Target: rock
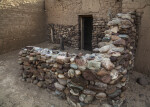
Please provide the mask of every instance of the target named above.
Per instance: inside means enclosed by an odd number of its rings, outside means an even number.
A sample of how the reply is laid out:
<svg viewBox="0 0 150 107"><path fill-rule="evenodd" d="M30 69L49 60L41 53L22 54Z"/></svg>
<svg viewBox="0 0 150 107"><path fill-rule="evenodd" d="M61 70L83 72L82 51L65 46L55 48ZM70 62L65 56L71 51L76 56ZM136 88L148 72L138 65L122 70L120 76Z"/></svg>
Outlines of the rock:
<svg viewBox="0 0 150 107"><path fill-rule="evenodd" d="M112 94L118 89L114 86L112 87L107 88L106 93L108 95Z"/></svg>
<svg viewBox="0 0 150 107"><path fill-rule="evenodd" d="M37 86L41 88L43 86L43 82L41 81L37 83Z"/></svg>
<svg viewBox="0 0 150 107"><path fill-rule="evenodd" d="M58 74L58 78L62 79L66 77L62 74Z"/></svg>
<svg viewBox="0 0 150 107"><path fill-rule="evenodd" d="M127 78L125 75L121 80L121 82L126 82Z"/></svg>
<svg viewBox="0 0 150 107"><path fill-rule="evenodd" d="M93 48L93 52L98 53L99 52L99 48L95 48L94 50Z"/></svg>
<svg viewBox="0 0 150 107"><path fill-rule="evenodd" d="M80 71L84 71L86 68L86 66L78 66L78 68Z"/></svg>
<svg viewBox="0 0 150 107"><path fill-rule="evenodd" d="M54 84L55 88L60 91L62 91L66 88L65 87L57 82L55 83Z"/></svg>
<svg viewBox="0 0 150 107"><path fill-rule="evenodd" d="M111 53L110 53L112 57L117 57L121 56L121 53L119 52L113 52ZM111 58L111 60L112 60L112 59Z"/></svg>
<svg viewBox="0 0 150 107"><path fill-rule="evenodd" d="M125 39L129 38L129 36L124 34L121 34L117 36L121 37L119 38Z"/></svg>
<svg viewBox="0 0 150 107"><path fill-rule="evenodd" d="M111 28L111 32L116 33L118 33L119 29L118 26L114 26Z"/></svg>
<svg viewBox="0 0 150 107"><path fill-rule="evenodd" d="M96 78L96 76L92 73L93 72L89 70L85 70L82 74L85 80L94 81Z"/></svg>
<svg viewBox="0 0 150 107"><path fill-rule="evenodd" d="M106 98L108 96L106 94L101 92L101 93L96 94L96 99Z"/></svg>
<svg viewBox="0 0 150 107"><path fill-rule="evenodd" d="M106 87L101 87L93 85L88 85L88 89L98 92L104 92L106 89Z"/></svg>
<svg viewBox="0 0 150 107"><path fill-rule="evenodd" d="M105 88L107 88L107 84L105 84L101 82L95 82L95 85L99 87L107 89Z"/></svg>
<svg viewBox="0 0 150 107"><path fill-rule="evenodd" d="M57 79L60 84L65 86L66 84L67 86L67 80L65 79Z"/></svg>
<svg viewBox="0 0 150 107"><path fill-rule="evenodd" d="M71 80L72 82L84 87L86 87L87 86L89 82L86 80L81 76L76 76L78 77L71 78Z"/></svg>
<svg viewBox="0 0 150 107"><path fill-rule="evenodd" d="M70 64L70 67L73 69L77 69L79 67L75 64Z"/></svg>
<svg viewBox="0 0 150 107"><path fill-rule="evenodd" d="M109 74L109 72L102 68L101 70L97 72L97 75L100 76L104 76Z"/></svg>
<svg viewBox="0 0 150 107"><path fill-rule="evenodd" d="M109 51L110 49L110 45L107 45L102 47L99 49L100 54L101 53L105 53Z"/></svg>
<svg viewBox="0 0 150 107"><path fill-rule="evenodd" d="M71 82L68 82L67 85L67 87L72 88L76 88L80 90L83 90L83 87Z"/></svg>
<svg viewBox="0 0 150 107"><path fill-rule="evenodd" d="M122 47L115 47L110 50L110 51L114 52L120 52L120 53L124 52L124 48ZM108 52L110 53L112 52Z"/></svg>
<svg viewBox="0 0 150 107"><path fill-rule="evenodd" d="M68 77L73 78L75 75L75 73L73 69L70 69L68 72Z"/></svg>
<svg viewBox="0 0 150 107"><path fill-rule="evenodd" d="M101 80L102 82L107 84L110 83L111 79L111 76L110 75L106 75L102 77Z"/></svg>
<svg viewBox="0 0 150 107"><path fill-rule="evenodd" d="M107 70L109 71L113 69L115 66L110 60L109 58L103 58L102 62L102 66Z"/></svg>
<svg viewBox="0 0 150 107"><path fill-rule="evenodd" d="M113 42L113 44L117 46L120 45L126 46L126 41L122 39L119 39Z"/></svg>
<svg viewBox="0 0 150 107"><path fill-rule="evenodd" d="M75 72L76 76L77 76L81 75L81 71L79 70L75 70Z"/></svg>
<svg viewBox="0 0 150 107"><path fill-rule="evenodd" d="M131 19L131 14L127 14L119 13L118 12L117 17L124 19L126 19L131 20L132 18Z"/></svg>
<svg viewBox="0 0 150 107"><path fill-rule="evenodd" d="M109 42L111 40L110 37L104 37L102 40L102 42Z"/></svg>
<svg viewBox="0 0 150 107"><path fill-rule="evenodd" d="M115 35L112 35L111 38L111 40L115 41L120 39L120 37Z"/></svg>
<svg viewBox="0 0 150 107"><path fill-rule="evenodd" d="M85 66L86 65L86 61L82 59L77 59L76 57L75 62L78 66Z"/></svg>
<svg viewBox="0 0 150 107"><path fill-rule="evenodd" d="M87 104L92 102L94 98L95 97L91 95L87 95L85 99L84 98L84 103L86 103Z"/></svg>
<svg viewBox="0 0 150 107"><path fill-rule="evenodd" d="M100 48L104 46L109 44L106 42L99 42L98 45L99 49Z"/></svg>
<svg viewBox="0 0 150 107"><path fill-rule="evenodd" d="M97 93L91 90L85 89L84 91L83 89L83 94L89 95L93 95L93 96Z"/></svg>
<svg viewBox="0 0 150 107"><path fill-rule="evenodd" d="M121 94L121 90L117 90L113 93L108 95L110 98L114 98L120 95Z"/></svg>
<svg viewBox="0 0 150 107"><path fill-rule="evenodd" d="M59 74L63 74L63 71L61 70L57 70L58 75Z"/></svg>
<svg viewBox="0 0 150 107"><path fill-rule="evenodd" d="M119 75L117 70L113 69L110 74L110 76L111 76L113 80L118 78L118 74Z"/></svg>
<svg viewBox="0 0 150 107"><path fill-rule="evenodd" d="M79 97L79 99L81 102L85 102L84 101L86 97L86 95L85 94L81 94Z"/></svg>
<svg viewBox="0 0 150 107"><path fill-rule="evenodd" d="M119 18L115 18L111 21L109 21L107 25L109 26L113 26L118 25L122 22L121 21Z"/></svg>
<svg viewBox="0 0 150 107"><path fill-rule="evenodd" d="M87 62L88 64L87 68L91 70L99 70L101 67L101 62L98 62L94 60L89 61Z"/></svg>
<svg viewBox="0 0 150 107"><path fill-rule="evenodd" d="M79 96L79 90L75 89L71 89L70 92L71 94L75 96Z"/></svg>
<svg viewBox="0 0 150 107"><path fill-rule="evenodd" d="M142 77L138 78L137 78L136 82L141 85L145 86L148 85L148 81L144 78L140 78Z"/></svg>
<svg viewBox="0 0 150 107"><path fill-rule="evenodd" d="M64 60L67 58L64 56L57 56L56 61L56 62L60 64L64 64Z"/></svg>

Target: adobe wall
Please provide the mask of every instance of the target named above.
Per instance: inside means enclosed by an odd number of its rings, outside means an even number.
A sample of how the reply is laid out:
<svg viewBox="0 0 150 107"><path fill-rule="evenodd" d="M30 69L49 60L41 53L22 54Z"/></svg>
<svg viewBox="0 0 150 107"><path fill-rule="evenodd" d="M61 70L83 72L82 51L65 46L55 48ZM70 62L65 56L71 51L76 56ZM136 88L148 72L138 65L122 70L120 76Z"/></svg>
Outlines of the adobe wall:
<svg viewBox="0 0 150 107"><path fill-rule="evenodd" d="M46 36L45 31L46 33L45 25L46 27L44 8L44 0L5 0L1 0L0 3L0 54L5 53L9 51L11 51L15 49L18 49L27 45L31 45L39 43L46 40Z"/></svg>
<svg viewBox="0 0 150 107"><path fill-rule="evenodd" d="M93 33L92 38L93 36L92 42L93 44L92 45L93 47L97 47L97 45L103 35L104 37L103 31L105 30L105 26L108 20L108 13L111 13L113 17L114 15L115 17L116 13L121 12L121 3L120 1L112 0L46 0L45 2L47 14L49 29L49 36L51 40L51 35L53 35L53 38L55 43L59 43L59 37L64 35L66 37L65 41L66 45L71 46L78 49L79 47L80 49L80 42L79 44L80 39L79 34L79 15L92 15L93 17Z"/></svg>
<svg viewBox="0 0 150 107"><path fill-rule="evenodd" d="M137 26L138 24L137 28L138 26L137 30L139 35L139 39L137 51L136 58L135 67L137 71L144 73L150 74L150 56L149 58L150 52L150 0L123 0L122 5L122 11L125 12L132 11L136 11L138 15L138 21Z"/></svg>

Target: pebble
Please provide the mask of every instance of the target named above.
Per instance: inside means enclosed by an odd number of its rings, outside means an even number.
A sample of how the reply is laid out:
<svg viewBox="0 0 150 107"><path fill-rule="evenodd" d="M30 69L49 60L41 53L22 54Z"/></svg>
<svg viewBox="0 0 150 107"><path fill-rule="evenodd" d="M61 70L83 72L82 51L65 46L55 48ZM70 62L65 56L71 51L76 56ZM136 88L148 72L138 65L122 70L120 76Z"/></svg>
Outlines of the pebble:
<svg viewBox="0 0 150 107"><path fill-rule="evenodd" d="M75 71L72 69L71 68L68 72L68 76L72 78L75 76Z"/></svg>
<svg viewBox="0 0 150 107"><path fill-rule="evenodd" d="M71 88L70 93L75 96L79 96L79 90L76 89L76 91L72 89Z"/></svg>
<svg viewBox="0 0 150 107"><path fill-rule="evenodd" d="M101 80L102 82L108 84L111 80L111 76L110 75L106 75L102 77Z"/></svg>
<svg viewBox="0 0 150 107"><path fill-rule="evenodd" d="M75 72L76 76L77 76L81 75L81 71L79 70L75 70Z"/></svg>
<svg viewBox="0 0 150 107"><path fill-rule="evenodd" d="M77 69L79 67L75 64L70 64L70 67L73 69Z"/></svg>
<svg viewBox="0 0 150 107"><path fill-rule="evenodd" d="M121 94L121 90L117 90L113 93L108 95L110 98L114 98L120 95Z"/></svg>
<svg viewBox="0 0 150 107"><path fill-rule="evenodd" d="M118 46L119 45L120 45L126 46L126 41L122 39L119 39L115 41L114 40L113 44Z"/></svg>
<svg viewBox="0 0 150 107"><path fill-rule="evenodd" d="M87 95L84 100L85 101L83 102L87 104L92 102L94 98L95 97L91 95Z"/></svg>
<svg viewBox="0 0 150 107"><path fill-rule="evenodd" d="M58 74L58 78L62 79L66 77L62 74Z"/></svg>
<svg viewBox="0 0 150 107"><path fill-rule="evenodd" d="M83 93L87 95L93 95L93 96L97 93L91 90L86 89L82 91L84 92Z"/></svg>
<svg viewBox="0 0 150 107"><path fill-rule="evenodd" d="M110 76L111 76L113 80L118 78L118 74L119 75L117 70L113 69L110 74Z"/></svg>
<svg viewBox="0 0 150 107"><path fill-rule="evenodd" d="M60 91L62 91L66 88L65 87L57 82L55 83L54 84L55 88Z"/></svg>
<svg viewBox="0 0 150 107"><path fill-rule="evenodd" d="M65 86L66 84L67 86L67 80L65 79L57 79L60 84Z"/></svg>
<svg viewBox="0 0 150 107"><path fill-rule="evenodd" d="M96 94L96 99L106 98L108 96L106 94L101 92L101 93Z"/></svg>
<svg viewBox="0 0 150 107"><path fill-rule="evenodd" d="M102 88L107 88L107 84L105 84L101 82L95 82L95 85Z"/></svg>
<svg viewBox="0 0 150 107"><path fill-rule="evenodd" d="M79 100L82 102L84 102L84 100L86 97L86 95L85 94L81 94L79 97Z"/></svg>
<svg viewBox="0 0 150 107"><path fill-rule="evenodd" d="M109 58L104 58L102 61L102 65L105 69L109 71L113 69L115 66L110 60Z"/></svg>
<svg viewBox="0 0 150 107"><path fill-rule="evenodd" d="M100 76L104 76L110 74L109 72L102 68L101 70L97 72L97 75Z"/></svg>
<svg viewBox="0 0 150 107"><path fill-rule="evenodd" d="M41 81L37 83L37 86L41 88L43 86L43 82Z"/></svg>
<svg viewBox="0 0 150 107"><path fill-rule="evenodd" d="M111 38L111 40L115 41L120 39L120 37L115 35L112 35Z"/></svg>

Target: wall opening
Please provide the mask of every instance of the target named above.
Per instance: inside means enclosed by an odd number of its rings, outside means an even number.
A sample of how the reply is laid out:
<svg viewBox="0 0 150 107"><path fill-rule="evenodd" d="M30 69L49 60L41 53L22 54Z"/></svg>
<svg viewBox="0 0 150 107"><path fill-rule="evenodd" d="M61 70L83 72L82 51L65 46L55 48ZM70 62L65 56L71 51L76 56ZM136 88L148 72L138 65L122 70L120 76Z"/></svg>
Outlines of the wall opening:
<svg viewBox="0 0 150 107"><path fill-rule="evenodd" d="M81 47L80 45L81 49L92 51L92 37L93 23L93 19L92 15L82 15L78 18L80 18L80 22L79 25L80 23L79 27L80 25L80 29L81 43Z"/></svg>

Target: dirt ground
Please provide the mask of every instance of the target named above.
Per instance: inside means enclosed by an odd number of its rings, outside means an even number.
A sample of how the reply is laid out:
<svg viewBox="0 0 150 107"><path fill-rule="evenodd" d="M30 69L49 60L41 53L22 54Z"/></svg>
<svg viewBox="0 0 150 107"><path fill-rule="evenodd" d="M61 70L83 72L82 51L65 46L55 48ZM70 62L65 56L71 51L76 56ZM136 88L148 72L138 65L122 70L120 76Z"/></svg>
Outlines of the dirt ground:
<svg viewBox="0 0 150 107"><path fill-rule="evenodd" d="M32 84L21 81L19 74L20 74L20 67L18 63L17 64L18 54L19 50L18 50L6 54L0 55L0 107L70 107L70 105L68 105L67 101L63 100L60 99L53 95L53 92L48 92L47 90L39 88L36 86ZM128 88L125 94L126 98L126 100L123 106L121 107L150 107L150 77L148 77L140 73L138 73L134 71L135 72L130 73L130 80L128 84ZM148 85L144 86L141 85L136 82L137 78L145 78L149 83ZM45 47L51 47L54 45L47 43L49 42L45 42L36 46ZM77 53L81 51L75 50L68 48L66 48L66 50L72 53L73 52ZM99 103L89 105L89 107L101 107ZM82 51L84 53L91 53L87 51L86 51Z"/></svg>

